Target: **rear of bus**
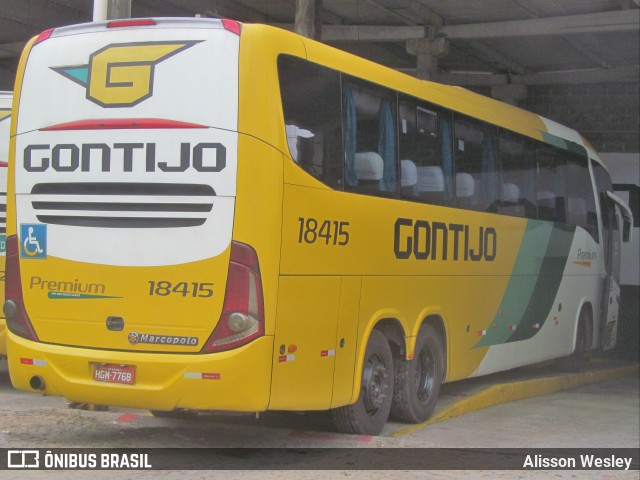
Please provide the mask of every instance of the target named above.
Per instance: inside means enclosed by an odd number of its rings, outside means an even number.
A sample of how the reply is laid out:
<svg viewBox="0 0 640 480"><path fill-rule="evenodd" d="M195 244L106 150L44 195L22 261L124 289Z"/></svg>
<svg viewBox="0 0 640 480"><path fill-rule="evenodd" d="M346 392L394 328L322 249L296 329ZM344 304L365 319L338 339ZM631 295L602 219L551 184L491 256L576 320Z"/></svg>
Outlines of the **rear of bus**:
<svg viewBox="0 0 640 480"><path fill-rule="evenodd" d="M16 84L19 105L15 126L15 157L10 174L6 311L10 333L8 340L10 376L16 388L64 396L75 401L165 410L180 408L260 411L268 406L272 349L271 327L266 328L263 282L277 258L262 262L260 243L251 245L248 235L236 235L238 151L238 72L241 25L227 20L160 19L119 21L66 27L44 32L25 48Z"/></svg>
<svg viewBox="0 0 640 480"><path fill-rule="evenodd" d="M10 126L12 102L13 96L11 92L0 91L0 279L3 283L0 286L0 304L4 303L5 260L6 240L6 207L7 173L9 150ZM0 358L6 356L6 325L4 314L0 311Z"/></svg>

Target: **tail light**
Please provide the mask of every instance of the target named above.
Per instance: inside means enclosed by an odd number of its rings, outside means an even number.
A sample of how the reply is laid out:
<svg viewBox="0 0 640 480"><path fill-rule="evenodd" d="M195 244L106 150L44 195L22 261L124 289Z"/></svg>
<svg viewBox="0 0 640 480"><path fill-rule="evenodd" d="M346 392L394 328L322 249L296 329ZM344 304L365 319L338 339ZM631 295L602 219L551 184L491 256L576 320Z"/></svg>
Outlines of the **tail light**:
<svg viewBox="0 0 640 480"><path fill-rule="evenodd" d="M257 255L254 249L247 245L237 242L232 242L228 275L223 310L217 326L204 346L202 352L206 353L233 349L250 342L264 334L264 313L261 277Z"/></svg>
<svg viewBox="0 0 640 480"><path fill-rule="evenodd" d="M19 263L19 250L18 239L15 234L7 238L6 247L6 267L5 290L5 301L3 309L6 319L7 326L12 333L30 340L38 341L38 338L27 314L24 304Z"/></svg>

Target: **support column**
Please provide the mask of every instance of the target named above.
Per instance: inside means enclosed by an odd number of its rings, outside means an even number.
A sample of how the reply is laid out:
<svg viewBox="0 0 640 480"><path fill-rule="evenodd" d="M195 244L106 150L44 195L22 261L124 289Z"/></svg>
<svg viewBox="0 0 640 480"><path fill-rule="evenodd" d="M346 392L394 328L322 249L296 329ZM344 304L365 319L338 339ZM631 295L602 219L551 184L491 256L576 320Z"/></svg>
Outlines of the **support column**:
<svg viewBox="0 0 640 480"><path fill-rule="evenodd" d="M494 98L513 105L518 106L520 100L526 99L528 95L528 90L526 85L522 84L507 84L505 85L495 85L491 87L491 96Z"/></svg>
<svg viewBox="0 0 640 480"><path fill-rule="evenodd" d="M296 0L294 32L312 39L320 41L321 37L321 24L322 0Z"/></svg>
<svg viewBox="0 0 640 480"><path fill-rule="evenodd" d="M107 19L120 19L131 18L131 0L109 0L108 4L107 15Z"/></svg>
<svg viewBox="0 0 640 480"><path fill-rule="evenodd" d="M438 58L447 55L449 50L449 41L443 37L437 37L435 38L413 39L406 41L406 49L408 53L417 57L417 68L416 75L419 79L430 80L437 73L438 67Z"/></svg>

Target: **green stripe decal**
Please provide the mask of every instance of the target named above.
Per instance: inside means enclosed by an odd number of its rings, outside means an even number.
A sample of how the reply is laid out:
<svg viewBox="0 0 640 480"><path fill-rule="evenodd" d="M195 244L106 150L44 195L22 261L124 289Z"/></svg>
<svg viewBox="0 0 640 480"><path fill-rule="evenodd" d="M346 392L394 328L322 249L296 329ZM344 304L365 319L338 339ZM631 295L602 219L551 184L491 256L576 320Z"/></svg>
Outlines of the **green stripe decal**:
<svg viewBox="0 0 640 480"><path fill-rule="evenodd" d="M501 344L530 338L537 333L547 317L553 304L563 274L573 237L574 228L561 224L529 220L512 273L499 308L480 341L476 344L475 348Z"/></svg>
<svg viewBox="0 0 640 480"><path fill-rule="evenodd" d="M582 145L572 141L567 140L561 137L551 134L547 132L541 131L542 136L544 142L554 146L577 154L583 156L587 156L586 148Z"/></svg>
<svg viewBox="0 0 640 480"><path fill-rule="evenodd" d="M123 298L121 297L115 296L97 295L76 293L62 292L55 291L51 291L47 293L49 299L94 299L117 298Z"/></svg>
<svg viewBox="0 0 640 480"><path fill-rule="evenodd" d="M574 236L575 227L560 223L555 223L545 254L544 260L539 273L534 291L531 297L524 316L517 328L509 338L509 342L529 339L538 332L554 308L554 303L563 275Z"/></svg>

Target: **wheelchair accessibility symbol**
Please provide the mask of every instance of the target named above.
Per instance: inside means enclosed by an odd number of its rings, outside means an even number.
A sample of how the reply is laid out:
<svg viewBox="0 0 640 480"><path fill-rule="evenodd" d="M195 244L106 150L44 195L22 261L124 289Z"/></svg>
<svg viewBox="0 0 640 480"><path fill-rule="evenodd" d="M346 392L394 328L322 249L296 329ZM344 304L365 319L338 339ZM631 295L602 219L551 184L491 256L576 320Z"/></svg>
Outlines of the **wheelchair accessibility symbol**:
<svg viewBox="0 0 640 480"><path fill-rule="evenodd" d="M20 234L21 248L21 258L44 259L47 257L47 234L46 225L42 224L21 224Z"/></svg>

